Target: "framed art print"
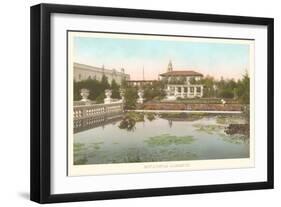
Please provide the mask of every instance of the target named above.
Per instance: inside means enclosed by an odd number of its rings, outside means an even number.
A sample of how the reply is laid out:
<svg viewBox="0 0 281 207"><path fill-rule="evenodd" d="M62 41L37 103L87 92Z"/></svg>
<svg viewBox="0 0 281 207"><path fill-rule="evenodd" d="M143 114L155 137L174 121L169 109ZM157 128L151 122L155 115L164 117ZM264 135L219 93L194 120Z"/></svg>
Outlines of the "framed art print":
<svg viewBox="0 0 281 207"><path fill-rule="evenodd" d="M245 190L273 188L273 19L269 18L233 16L112 8L46 4L41 4L31 7L31 200L42 203L108 199Z"/></svg>

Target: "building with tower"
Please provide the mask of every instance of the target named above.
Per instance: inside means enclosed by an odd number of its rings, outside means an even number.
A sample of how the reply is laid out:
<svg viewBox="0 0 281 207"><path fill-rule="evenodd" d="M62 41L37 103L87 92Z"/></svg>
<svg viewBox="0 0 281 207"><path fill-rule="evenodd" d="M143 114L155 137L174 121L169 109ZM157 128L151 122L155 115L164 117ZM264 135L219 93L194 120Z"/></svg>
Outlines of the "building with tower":
<svg viewBox="0 0 281 207"><path fill-rule="evenodd" d="M166 89L167 97L165 97L169 100L175 100L178 98L191 98L202 97L203 95L203 86L204 85L195 83L199 81L203 78L203 74L200 73L193 70L175 70L174 71L173 66L171 61L170 60L167 68L167 72L160 74L161 80L165 82L166 84Z"/></svg>

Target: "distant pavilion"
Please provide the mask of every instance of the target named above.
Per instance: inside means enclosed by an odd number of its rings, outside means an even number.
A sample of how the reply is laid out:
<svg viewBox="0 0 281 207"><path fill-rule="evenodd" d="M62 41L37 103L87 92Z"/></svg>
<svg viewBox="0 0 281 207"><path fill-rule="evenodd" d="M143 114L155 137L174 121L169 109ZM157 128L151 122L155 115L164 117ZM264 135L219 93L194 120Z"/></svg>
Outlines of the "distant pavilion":
<svg viewBox="0 0 281 207"><path fill-rule="evenodd" d="M191 84L194 82L202 80L203 74L196 72L192 70L173 70L172 62L170 60L169 62L167 72L160 74L161 79L165 81L166 83L166 87L167 97L165 97L169 100L176 100L176 98L191 98L202 97L203 95L203 85L201 84Z"/></svg>
<svg viewBox="0 0 281 207"><path fill-rule="evenodd" d="M141 86L139 87L143 86L148 85L154 85L152 84L158 81L156 80L128 80L127 83L131 86Z"/></svg>

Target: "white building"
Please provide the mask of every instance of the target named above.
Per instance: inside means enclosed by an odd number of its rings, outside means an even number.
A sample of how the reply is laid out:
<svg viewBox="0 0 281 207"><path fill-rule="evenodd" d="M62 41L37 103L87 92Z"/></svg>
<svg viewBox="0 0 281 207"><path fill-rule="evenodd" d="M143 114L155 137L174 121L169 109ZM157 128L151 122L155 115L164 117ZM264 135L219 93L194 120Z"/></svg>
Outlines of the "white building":
<svg viewBox="0 0 281 207"><path fill-rule="evenodd" d="M123 68L121 68L120 72L115 69L107 69L103 67L98 67L82 64L78 63L74 63L74 80L76 81L80 81L85 80L90 78L92 79L101 80L103 75L105 75L108 79L108 80L110 84L113 79L115 80L117 84L121 84L122 80L129 80L130 78L131 77L127 74L125 74L125 72Z"/></svg>
<svg viewBox="0 0 281 207"><path fill-rule="evenodd" d="M202 97L203 95L203 85L201 84L196 84L196 82L200 81L203 76L202 74L191 70L173 70L171 60L168 65L168 68L166 73L160 74L161 79L165 81L167 83L166 86L167 97L165 97L169 100L177 100L175 99L179 97L182 98L191 98Z"/></svg>

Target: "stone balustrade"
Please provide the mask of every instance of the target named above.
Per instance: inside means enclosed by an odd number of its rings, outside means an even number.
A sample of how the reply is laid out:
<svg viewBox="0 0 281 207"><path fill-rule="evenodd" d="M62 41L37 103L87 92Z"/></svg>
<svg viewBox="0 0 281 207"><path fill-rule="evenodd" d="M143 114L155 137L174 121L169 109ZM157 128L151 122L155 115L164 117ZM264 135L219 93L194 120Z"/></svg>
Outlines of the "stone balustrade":
<svg viewBox="0 0 281 207"><path fill-rule="evenodd" d="M85 119L88 118L104 116L114 116L117 114L121 114L123 111L123 103L119 102L118 103L102 104L84 105L73 106L73 120Z"/></svg>

